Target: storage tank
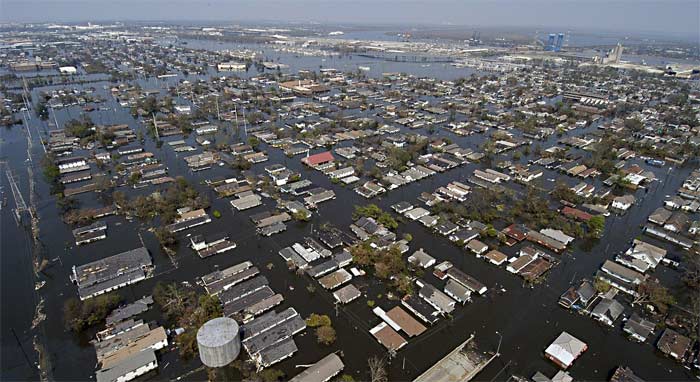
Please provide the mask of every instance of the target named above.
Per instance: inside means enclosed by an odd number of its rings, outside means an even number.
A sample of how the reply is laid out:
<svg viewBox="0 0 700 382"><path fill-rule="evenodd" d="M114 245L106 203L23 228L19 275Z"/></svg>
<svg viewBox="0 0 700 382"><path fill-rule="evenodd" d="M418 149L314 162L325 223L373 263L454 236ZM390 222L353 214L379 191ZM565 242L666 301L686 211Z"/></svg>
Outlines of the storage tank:
<svg viewBox="0 0 700 382"><path fill-rule="evenodd" d="M227 365L237 358L239 354L241 346L239 332L239 327L235 320L225 317L219 317L209 321L200 327L197 333L197 340L200 358L204 365L211 367L222 367Z"/></svg>

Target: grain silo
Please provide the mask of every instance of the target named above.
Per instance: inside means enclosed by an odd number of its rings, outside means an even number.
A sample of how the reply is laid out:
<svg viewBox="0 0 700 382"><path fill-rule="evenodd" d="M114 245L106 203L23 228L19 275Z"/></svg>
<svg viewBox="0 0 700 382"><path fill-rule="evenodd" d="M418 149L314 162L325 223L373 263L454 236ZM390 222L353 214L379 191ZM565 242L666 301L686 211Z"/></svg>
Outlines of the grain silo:
<svg viewBox="0 0 700 382"><path fill-rule="evenodd" d="M211 367L222 367L227 365L238 357L240 350L240 346L239 327L235 320L225 317L218 317L207 322L197 331L197 340L200 358L204 365Z"/></svg>

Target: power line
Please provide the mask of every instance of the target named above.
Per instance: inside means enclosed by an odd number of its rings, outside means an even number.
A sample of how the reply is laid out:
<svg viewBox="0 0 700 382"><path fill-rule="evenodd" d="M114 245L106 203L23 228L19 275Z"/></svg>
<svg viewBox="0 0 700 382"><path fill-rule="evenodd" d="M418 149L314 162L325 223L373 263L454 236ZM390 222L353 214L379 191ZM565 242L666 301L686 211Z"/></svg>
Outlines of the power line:
<svg viewBox="0 0 700 382"><path fill-rule="evenodd" d="M30 216L34 217L31 211L27 206L14 177L10 168L8 164L6 164L6 176L10 184L10 188L14 198L16 207L15 212L18 221L21 221L21 214L25 212L29 212Z"/></svg>

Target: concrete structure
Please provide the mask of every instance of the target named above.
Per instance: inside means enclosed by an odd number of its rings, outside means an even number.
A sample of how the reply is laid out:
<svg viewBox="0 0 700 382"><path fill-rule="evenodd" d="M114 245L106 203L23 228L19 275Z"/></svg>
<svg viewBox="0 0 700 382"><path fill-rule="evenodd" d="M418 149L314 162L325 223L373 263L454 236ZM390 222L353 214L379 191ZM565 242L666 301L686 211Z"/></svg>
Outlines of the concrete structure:
<svg viewBox="0 0 700 382"><path fill-rule="evenodd" d="M619 64L622 56L623 50L623 46L619 43L604 56L600 58L602 64Z"/></svg>
<svg viewBox="0 0 700 382"><path fill-rule="evenodd" d="M469 349L467 345L473 340L474 336L472 335L464 342L458 346L422 374L412 381L415 382L435 382L470 381L480 373L495 357L487 358L478 351Z"/></svg>
<svg viewBox="0 0 700 382"><path fill-rule="evenodd" d="M225 317L218 317L207 322L197 331L197 340L200 358L203 363L209 367L222 367L227 365L237 358L240 352L241 343L239 335L239 327L235 320Z"/></svg>

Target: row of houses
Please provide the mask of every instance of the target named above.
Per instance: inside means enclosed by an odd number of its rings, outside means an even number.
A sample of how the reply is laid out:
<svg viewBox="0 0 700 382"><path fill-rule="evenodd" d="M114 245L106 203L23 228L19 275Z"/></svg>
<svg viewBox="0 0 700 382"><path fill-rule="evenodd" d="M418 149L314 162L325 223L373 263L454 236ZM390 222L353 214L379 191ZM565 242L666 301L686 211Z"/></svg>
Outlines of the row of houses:
<svg viewBox="0 0 700 382"><path fill-rule="evenodd" d="M71 279L78 287L78 293L81 300L83 300L121 288L128 285L136 283L152 276L154 268L149 252L144 246L136 249L124 252L79 266L73 266L72 270Z"/></svg>
<svg viewBox="0 0 700 382"><path fill-rule="evenodd" d="M161 326L155 325L136 318L139 315L147 311L153 303L152 296L146 296L138 300L113 310L106 318L106 327L96 333L96 339L92 342L96 353L97 363L96 380L102 382L126 382L158 369L158 362L156 352L165 348L169 345L168 331Z"/></svg>

